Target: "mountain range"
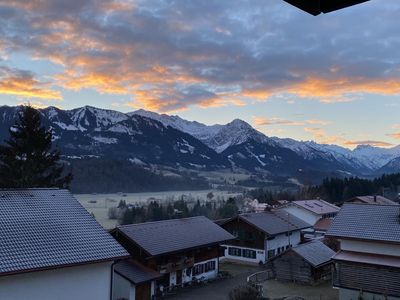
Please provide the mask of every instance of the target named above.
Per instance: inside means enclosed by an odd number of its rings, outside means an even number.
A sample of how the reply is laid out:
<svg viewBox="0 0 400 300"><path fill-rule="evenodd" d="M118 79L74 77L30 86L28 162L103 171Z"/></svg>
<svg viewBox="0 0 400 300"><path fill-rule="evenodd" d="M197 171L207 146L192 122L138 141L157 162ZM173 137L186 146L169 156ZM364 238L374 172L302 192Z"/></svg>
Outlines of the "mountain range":
<svg viewBox="0 0 400 300"><path fill-rule="evenodd" d="M312 141L298 141L287 138L269 137L253 128L250 124L238 119L224 125L206 125L198 122L185 120L179 117L142 110L126 113L87 106L70 110L63 110L53 107L41 109L43 124L52 130L54 142L67 160L104 158L108 159L123 160L141 167L149 168L154 166L197 171L206 171L229 170L233 172L244 172L250 174L262 174L270 177L283 176L301 179L304 174L318 174L319 179L325 176L372 176L384 173L398 172L400 168L400 146L389 148L382 148L365 145L359 146L353 150L335 145L318 144ZM1 106L0 111L0 135L4 140L8 135L8 130L15 120L19 107Z"/></svg>

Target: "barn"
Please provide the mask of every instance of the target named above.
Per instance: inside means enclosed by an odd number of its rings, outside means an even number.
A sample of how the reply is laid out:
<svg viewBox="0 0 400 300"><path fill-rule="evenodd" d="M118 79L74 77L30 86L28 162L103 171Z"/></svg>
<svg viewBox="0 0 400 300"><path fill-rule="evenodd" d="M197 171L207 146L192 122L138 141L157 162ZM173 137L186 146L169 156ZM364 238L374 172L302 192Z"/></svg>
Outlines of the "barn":
<svg viewBox="0 0 400 300"><path fill-rule="evenodd" d="M332 261L331 259L336 253L320 241L315 240L310 242L291 248L274 258L272 262L273 269L277 280L284 281L288 281L314 285L322 281L330 280L331 276L331 269Z"/></svg>

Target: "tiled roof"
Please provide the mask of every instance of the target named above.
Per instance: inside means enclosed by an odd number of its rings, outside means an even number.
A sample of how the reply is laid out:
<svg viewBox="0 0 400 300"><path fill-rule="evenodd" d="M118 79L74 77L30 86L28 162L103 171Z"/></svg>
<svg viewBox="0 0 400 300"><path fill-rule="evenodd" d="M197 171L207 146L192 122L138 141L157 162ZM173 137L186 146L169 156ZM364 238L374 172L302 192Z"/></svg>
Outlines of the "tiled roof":
<svg viewBox="0 0 400 300"><path fill-rule="evenodd" d="M15 273L31 271L38 269L48 269L62 266L91 263L101 261L105 261L128 256L128 254L95 220L67 190L47 189L34 189L30 190L0 190L0 274Z"/></svg>
<svg viewBox="0 0 400 300"><path fill-rule="evenodd" d="M358 196L351 199L347 202L354 202L359 201L363 203L370 204L389 205L395 205L399 204L395 202L382 196L376 195L378 196Z"/></svg>
<svg viewBox="0 0 400 300"><path fill-rule="evenodd" d="M150 222L138 224L126 225L117 227L117 230L120 231L142 248L151 256L155 256L213 244L217 244L229 240L234 239L234 237L226 231L206 217L201 216L191 218L177 219L154 222Z"/></svg>
<svg viewBox="0 0 400 300"><path fill-rule="evenodd" d="M330 261L335 254L335 252L320 241L316 240L299 245L291 249L315 267L326 263Z"/></svg>
<svg viewBox="0 0 400 300"><path fill-rule="evenodd" d="M360 263L385 266L400 268L400 257L383 255L379 254L380 255L374 254L357 252L343 251L339 251L333 258L334 260Z"/></svg>
<svg viewBox="0 0 400 300"><path fill-rule="evenodd" d="M151 281L156 279L162 277L162 275L154 270L150 269L136 261L132 260L124 260L117 262L114 266L114 270L119 274L127 279L131 282L135 284L139 284Z"/></svg>
<svg viewBox="0 0 400 300"><path fill-rule="evenodd" d="M330 203L320 199L314 199L312 200L300 200L291 202L293 203L293 204L303 208L316 214L320 214L320 215L324 214L333 213L339 212L340 208Z"/></svg>
<svg viewBox="0 0 400 300"><path fill-rule="evenodd" d="M311 227L311 225L290 214L283 210L278 210L274 211L269 211L257 213L242 214L238 217L249 223L253 225L265 233L269 235L274 235L290 231L293 231Z"/></svg>
<svg viewBox="0 0 400 300"><path fill-rule="evenodd" d="M400 206L380 205L356 204L344 204L342 208L334 220L326 235L342 238L359 239L393 242L400 243L400 224L399 220Z"/></svg>

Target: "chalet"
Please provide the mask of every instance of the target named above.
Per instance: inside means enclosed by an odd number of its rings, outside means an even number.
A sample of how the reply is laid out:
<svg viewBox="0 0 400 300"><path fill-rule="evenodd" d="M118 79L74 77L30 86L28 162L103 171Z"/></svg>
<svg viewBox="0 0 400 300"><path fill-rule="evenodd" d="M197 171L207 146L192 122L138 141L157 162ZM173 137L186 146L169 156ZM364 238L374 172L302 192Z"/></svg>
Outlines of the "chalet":
<svg viewBox="0 0 400 300"><path fill-rule="evenodd" d="M222 227L236 237L236 239L223 245L225 248L225 259L242 262L256 264L267 262L269 259L291 247L299 244L301 240L301 230L310 227L310 225L282 210L276 210L257 213L242 214L234 218L228 220L221 224Z"/></svg>
<svg viewBox="0 0 400 300"><path fill-rule="evenodd" d="M194 218L177 219L120 226L112 231L113 236L125 247L132 257L148 268L160 273L162 277L156 281L155 291L165 290L171 287L180 286L193 281L203 280L216 278L218 274L219 268L220 244L225 242L234 238L234 237L210 220L205 217L192 217Z"/></svg>
<svg viewBox="0 0 400 300"><path fill-rule="evenodd" d="M395 202L382 196L376 195L372 195L374 196L357 196L350 199L345 202L350 203L357 203L368 204L387 205L395 205L399 204Z"/></svg>
<svg viewBox="0 0 400 300"><path fill-rule="evenodd" d="M113 239L78 202L67 190L51 189L30 189L26 190L0 190L0 299L24 300L29 299L54 300L84 300L89 299L110 300L112 292L112 269L115 261L129 257L127 251Z"/></svg>
<svg viewBox="0 0 400 300"><path fill-rule="evenodd" d="M338 239L340 243L340 251L333 257L334 265L333 286L339 289L340 300L361 299L373 299L377 300L390 299L400 299L400 213L399 206L356 204L344 204L327 233L327 236Z"/></svg>
<svg viewBox="0 0 400 300"><path fill-rule="evenodd" d="M296 282L306 284L314 284L331 279L331 266L332 262L331 258L336 253L320 241L315 240L289 249L277 256L272 260L273 264L273 269L277 280Z"/></svg>
<svg viewBox="0 0 400 300"><path fill-rule="evenodd" d="M338 212L339 212L340 208L332 204L321 199L315 199L311 200L306 200L292 201L282 209L286 211L300 219L314 226L320 219L334 218Z"/></svg>

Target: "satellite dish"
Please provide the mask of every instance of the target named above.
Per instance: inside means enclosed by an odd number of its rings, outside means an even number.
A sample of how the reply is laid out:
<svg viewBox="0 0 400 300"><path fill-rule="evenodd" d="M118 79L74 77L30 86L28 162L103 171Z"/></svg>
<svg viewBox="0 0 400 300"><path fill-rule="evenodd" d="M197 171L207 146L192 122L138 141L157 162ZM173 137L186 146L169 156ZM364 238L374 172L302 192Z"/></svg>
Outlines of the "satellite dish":
<svg viewBox="0 0 400 300"><path fill-rule="evenodd" d="M327 13L354 5L369 1L370 0L283 0L286 2L294 6L315 16L323 13Z"/></svg>

